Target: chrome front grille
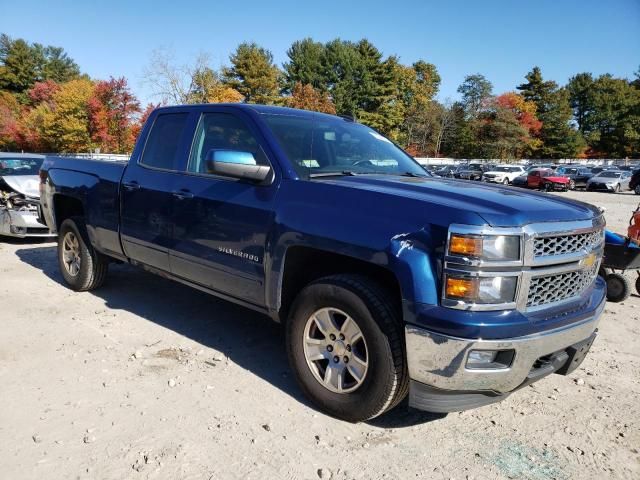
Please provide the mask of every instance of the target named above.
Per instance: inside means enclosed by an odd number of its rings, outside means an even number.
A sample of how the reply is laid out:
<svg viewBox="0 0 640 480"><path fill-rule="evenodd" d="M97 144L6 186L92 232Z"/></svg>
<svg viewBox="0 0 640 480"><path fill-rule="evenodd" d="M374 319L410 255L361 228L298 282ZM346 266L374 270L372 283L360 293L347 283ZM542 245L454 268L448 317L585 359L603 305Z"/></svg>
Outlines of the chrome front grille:
<svg viewBox="0 0 640 480"><path fill-rule="evenodd" d="M577 270L551 275L532 277L530 281L526 307L530 308L566 300L579 295L595 280L598 270L597 264L587 269Z"/></svg>
<svg viewBox="0 0 640 480"><path fill-rule="evenodd" d="M576 253L582 251L590 251L604 241L604 230L600 229L591 232L575 234L540 237L534 239L534 258L546 257Z"/></svg>

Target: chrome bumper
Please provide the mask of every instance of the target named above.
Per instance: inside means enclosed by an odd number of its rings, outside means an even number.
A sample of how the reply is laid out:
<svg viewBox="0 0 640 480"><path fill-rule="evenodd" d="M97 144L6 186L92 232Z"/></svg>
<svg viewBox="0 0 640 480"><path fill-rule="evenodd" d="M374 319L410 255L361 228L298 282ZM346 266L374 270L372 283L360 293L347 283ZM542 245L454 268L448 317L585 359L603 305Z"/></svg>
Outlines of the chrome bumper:
<svg viewBox="0 0 640 480"><path fill-rule="evenodd" d="M466 339L452 337L435 333L413 326L407 326L405 330L409 375L412 380L441 390L506 393L513 391L523 383L539 358L565 349L590 337L595 331L605 304L605 300L593 311L592 315L578 323L557 329L523 337L496 340ZM472 350L512 350L516 351L510 367L498 369L466 369L468 352Z"/></svg>

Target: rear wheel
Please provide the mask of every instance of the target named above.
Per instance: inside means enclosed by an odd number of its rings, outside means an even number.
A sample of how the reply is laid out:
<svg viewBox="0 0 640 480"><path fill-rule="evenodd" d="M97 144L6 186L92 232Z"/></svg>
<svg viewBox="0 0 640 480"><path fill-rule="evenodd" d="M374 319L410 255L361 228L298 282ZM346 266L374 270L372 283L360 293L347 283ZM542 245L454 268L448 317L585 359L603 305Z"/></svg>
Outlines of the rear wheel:
<svg viewBox="0 0 640 480"><path fill-rule="evenodd" d="M404 351L403 330L398 311L384 290L366 278L355 275L337 275L324 278L312 283L302 290L293 304L286 328L286 339L289 361L299 384L304 393L321 409L331 415L352 422L362 421L378 416L399 403L408 394L408 375Z"/></svg>
<svg viewBox="0 0 640 480"><path fill-rule="evenodd" d="M628 278L621 274L617 273L611 273L606 276L607 294L607 300L613 302L621 302L625 300L630 296L631 290L630 284Z"/></svg>
<svg viewBox="0 0 640 480"><path fill-rule="evenodd" d="M97 288L103 284L108 270L108 258L96 251L90 243L84 221L81 217L74 217L63 221L59 230L58 241L58 259L60 270L65 281L74 291L87 291Z"/></svg>

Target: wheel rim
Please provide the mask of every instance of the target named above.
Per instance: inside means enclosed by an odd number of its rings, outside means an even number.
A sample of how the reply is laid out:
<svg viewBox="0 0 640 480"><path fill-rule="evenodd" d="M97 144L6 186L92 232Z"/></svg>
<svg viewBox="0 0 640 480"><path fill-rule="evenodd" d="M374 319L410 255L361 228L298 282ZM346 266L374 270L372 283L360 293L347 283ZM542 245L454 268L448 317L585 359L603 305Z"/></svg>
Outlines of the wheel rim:
<svg viewBox="0 0 640 480"><path fill-rule="evenodd" d="M360 328L354 319L341 310L334 308L322 308L313 313L306 322L303 341L305 360L315 379L329 391L342 394L352 392L362 385L367 375L369 359L367 346L365 338Z"/></svg>
<svg viewBox="0 0 640 480"><path fill-rule="evenodd" d="M575 183L572 179L569 183L569 188L570 190L574 190L575 188Z"/></svg>
<svg viewBox="0 0 640 480"><path fill-rule="evenodd" d="M81 266L80 247L79 242L76 236L73 232L67 232L63 239L63 263L66 270L69 275L74 276L78 275Z"/></svg>

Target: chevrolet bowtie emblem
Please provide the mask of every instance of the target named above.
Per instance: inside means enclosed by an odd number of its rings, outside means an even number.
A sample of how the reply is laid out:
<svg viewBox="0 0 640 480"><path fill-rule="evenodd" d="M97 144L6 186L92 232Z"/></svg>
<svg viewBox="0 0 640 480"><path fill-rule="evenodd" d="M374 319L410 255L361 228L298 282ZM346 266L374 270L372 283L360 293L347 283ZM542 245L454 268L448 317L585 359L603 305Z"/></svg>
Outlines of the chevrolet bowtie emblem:
<svg viewBox="0 0 640 480"><path fill-rule="evenodd" d="M585 268L587 268L591 267L595 264L596 260L596 255L595 253L591 253L583 259L581 263Z"/></svg>

